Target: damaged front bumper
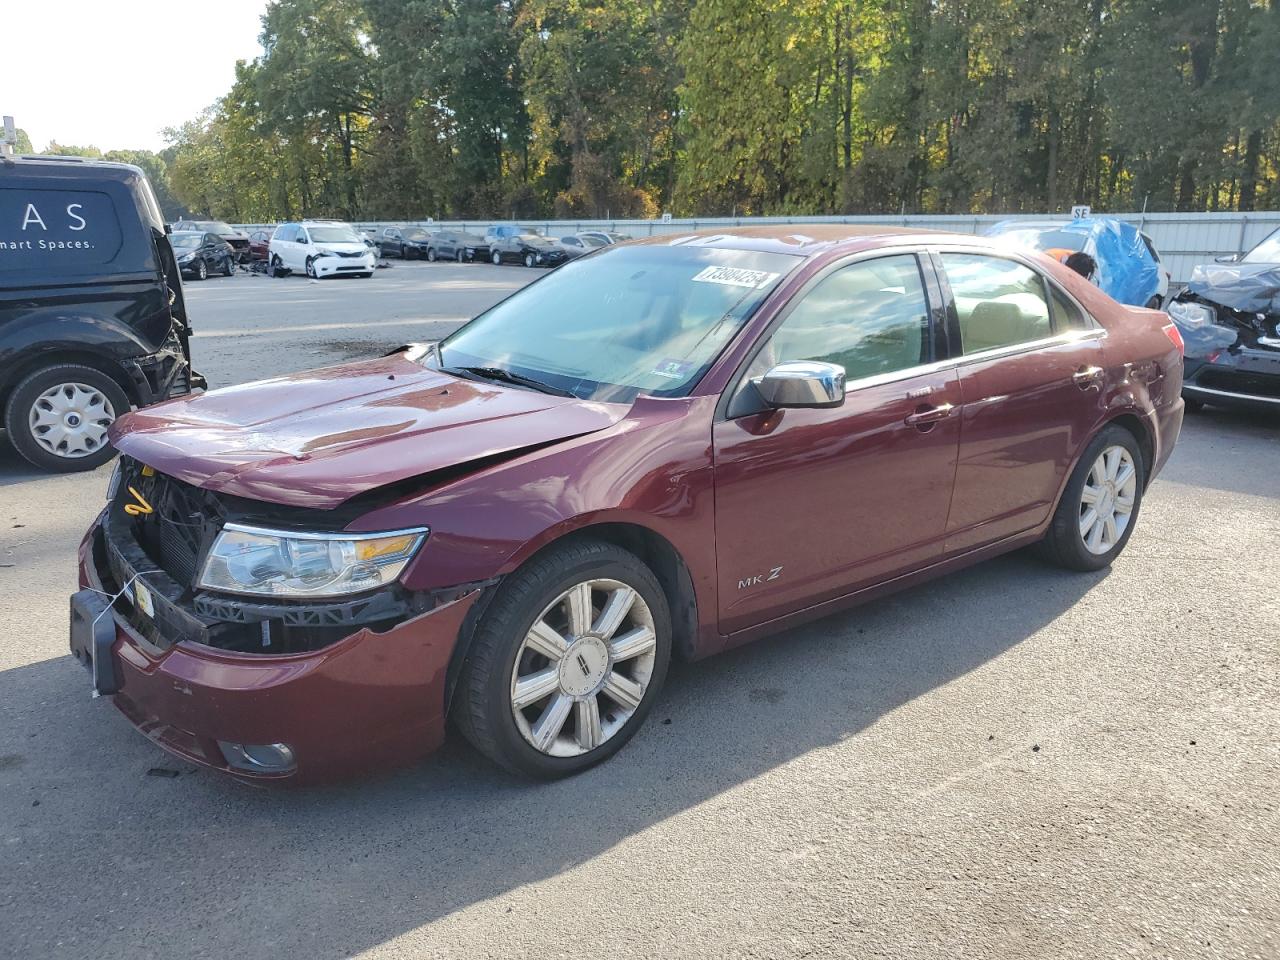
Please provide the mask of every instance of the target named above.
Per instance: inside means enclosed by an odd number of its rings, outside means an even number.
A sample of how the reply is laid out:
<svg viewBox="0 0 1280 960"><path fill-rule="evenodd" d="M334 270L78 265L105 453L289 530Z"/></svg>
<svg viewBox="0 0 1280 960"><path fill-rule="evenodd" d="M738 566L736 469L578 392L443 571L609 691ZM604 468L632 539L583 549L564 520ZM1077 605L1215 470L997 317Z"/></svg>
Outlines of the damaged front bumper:
<svg viewBox="0 0 1280 960"><path fill-rule="evenodd" d="M1183 397L1200 402L1240 408L1280 410L1280 315L1239 311L1214 302L1203 296L1185 293L1169 304L1168 313L1178 327L1185 344Z"/></svg>
<svg viewBox="0 0 1280 960"><path fill-rule="evenodd" d="M322 782L412 763L443 743L450 661L480 594L478 586L441 598L433 607L388 625L386 620L338 629L346 635L313 651L283 654L254 654L202 644L212 620L172 590L164 575L139 576L155 565L135 564L136 556L111 535L108 510L101 515L82 543L79 556L80 593L72 597L71 652L91 670L95 694L111 694L117 707L138 730L169 752L185 760L250 781Z"/></svg>

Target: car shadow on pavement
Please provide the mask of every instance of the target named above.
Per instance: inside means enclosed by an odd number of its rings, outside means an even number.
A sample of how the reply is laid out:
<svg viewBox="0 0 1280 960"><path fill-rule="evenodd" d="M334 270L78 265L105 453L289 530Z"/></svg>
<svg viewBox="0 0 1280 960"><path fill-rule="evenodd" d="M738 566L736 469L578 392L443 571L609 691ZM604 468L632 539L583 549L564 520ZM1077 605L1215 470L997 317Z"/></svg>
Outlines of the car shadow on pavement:
<svg viewBox="0 0 1280 960"><path fill-rule="evenodd" d="M139 955L184 956L268 956L293 960L349 957L467 907L553 876L607 852L647 828L835 742L863 738L862 750L900 753L903 777L930 781L923 750L906 750L871 729L878 719L999 657L1063 615L1107 575L1066 573L1017 553L700 663L677 664L644 730L610 762L571 779L543 784L514 779L481 760L456 736L426 764L379 780L297 791L252 789L172 760L132 730L106 700L89 701L85 672L67 656L0 673L0 818L1 936L20 955L50 957ZM976 742L990 739L979 714L949 718L949 736L971 734Z"/></svg>

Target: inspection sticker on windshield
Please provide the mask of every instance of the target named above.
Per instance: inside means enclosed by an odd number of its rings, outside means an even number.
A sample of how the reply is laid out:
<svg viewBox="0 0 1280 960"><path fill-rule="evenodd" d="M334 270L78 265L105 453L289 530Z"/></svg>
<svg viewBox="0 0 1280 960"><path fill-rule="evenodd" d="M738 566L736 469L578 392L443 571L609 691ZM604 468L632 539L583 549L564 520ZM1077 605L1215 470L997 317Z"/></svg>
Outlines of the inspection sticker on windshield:
<svg viewBox="0 0 1280 960"><path fill-rule="evenodd" d="M693 368L693 363L689 361L683 361L668 359L662 359L651 372L652 375L675 380L685 380Z"/></svg>
<svg viewBox="0 0 1280 960"><path fill-rule="evenodd" d="M754 288L760 288L766 286L778 277L778 273L773 273L755 270L720 266L708 267L691 279L696 282L703 282Z"/></svg>

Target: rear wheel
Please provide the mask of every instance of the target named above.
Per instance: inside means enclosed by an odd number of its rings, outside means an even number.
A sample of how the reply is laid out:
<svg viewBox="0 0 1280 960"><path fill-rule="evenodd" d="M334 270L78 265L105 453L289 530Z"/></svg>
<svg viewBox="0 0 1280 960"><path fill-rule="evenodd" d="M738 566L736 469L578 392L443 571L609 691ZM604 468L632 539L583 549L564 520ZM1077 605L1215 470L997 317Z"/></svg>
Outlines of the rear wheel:
<svg viewBox="0 0 1280 960"><path fill-rule="evenodd" d="M426 254L426 259L430 262L436 262L437 258L437 253L433 247L428 247Z"/></svg>
<svg viewBox="0 0 1280 960"><path fill-rule="evenodd" d="M1184 394L1183 397L1186 412L1195 413L1200 412L1204 406L1204 402L1197 398L1189 397Z"/></svg>
<svg viewBox="0 0 1280 960"><path fill-rule="evenodd" d="M1079 461L1065 489L1043 544L1048 559L1070 569L1088 571L1100 569L1110 564L1124 548L1136 524L1145 485L1145 466L1137 440L1128 430L1116 425L1108 425L1094 438Z"/></svg>
<svg viewBox="0 0 1280 960"><path fill-rule="evenodd" d="M636 556L612 544L587 539L555 548L524 566L504 582L479 624L455 698L453 714L464 734L481 752L509 770L542 779L570 775L602 761L620 749L642 724L663 684L670 656L670 618L665 598L653 573Z"/></svg>
<svg viewBox="0 0 1280 960"><path fill-rule="evenodd" d="M37 467L58 472L90 470L109 460L115 454L107 439L107 430L117 416L130 410L129 399L121 387L108 375L96 369L78 364L59 364L32 373L22 380L11 394L5 413L4 422L11 441L22 456Z"/></svg>
<svg viewBox="0 0 1280 960"><path fill-rule="evenodd" d="M499 265L502 263L502 259L500 251L494 250L491 254L491 262L495 265Z"/></svg>
<svg viewBox="0 0 1280 960"><path fill-rule="evenodd" d="M1145 306L1150 309L1160 309L1162 305L1162 301L1160 295L1153 295L1147 302Z"/></svg>

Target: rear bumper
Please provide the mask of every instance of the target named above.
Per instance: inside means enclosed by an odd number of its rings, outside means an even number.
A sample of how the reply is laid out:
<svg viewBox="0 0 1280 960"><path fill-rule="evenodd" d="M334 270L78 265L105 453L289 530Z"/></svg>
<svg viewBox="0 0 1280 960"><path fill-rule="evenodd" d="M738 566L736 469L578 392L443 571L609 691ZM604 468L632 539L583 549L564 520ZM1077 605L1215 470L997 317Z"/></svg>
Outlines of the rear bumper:
<svg viewBox="0 0 1280 960"><path fill-rule="evenodd" d="M257 656L231 653L181 639L160 650L130 626L120 608L129 602L122 598L106 613L115 629L108 668L100 665L94 676L112 678L115 705L138 730L167 751L187 761L252 781L324 782L415 762L439 746L445 737L446 672L463 623L479 594L474 592L378 633L365 628L317 652L278 656ZM230 763L218 741L244 745L287 744L297 762L289 771L264 773L237 768ZM99 520L80 545L79 580L82 589L104 590L94 545L102 535Z"/></svg>

